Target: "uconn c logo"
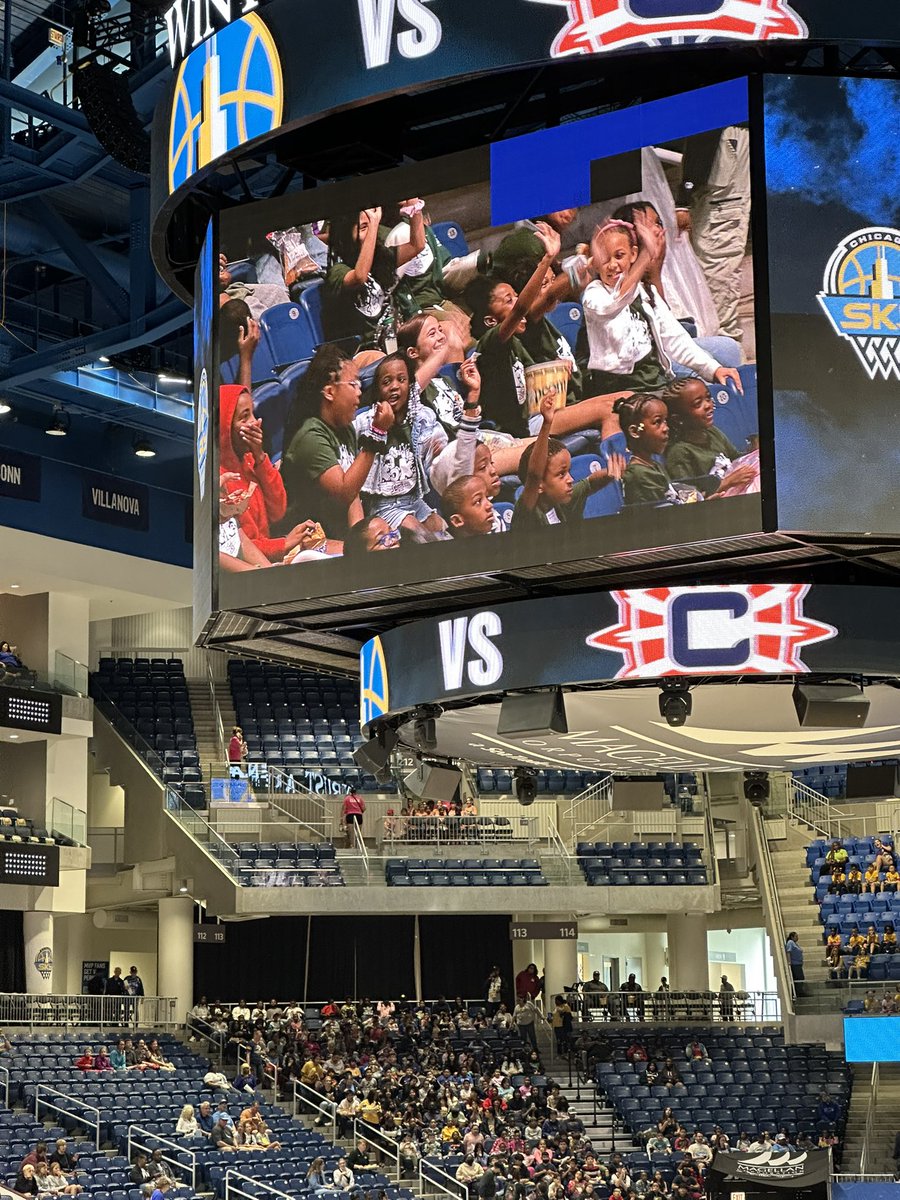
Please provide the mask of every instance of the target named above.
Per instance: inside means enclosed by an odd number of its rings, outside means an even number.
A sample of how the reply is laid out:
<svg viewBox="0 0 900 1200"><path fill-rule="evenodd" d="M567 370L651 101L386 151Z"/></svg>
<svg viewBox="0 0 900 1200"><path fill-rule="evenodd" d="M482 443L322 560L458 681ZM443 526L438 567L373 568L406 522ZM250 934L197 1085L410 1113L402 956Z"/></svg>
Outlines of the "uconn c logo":
<svg viewBox="0 0 900 1200"><path fill-rule="evenodd" d="M588 646L622 655L623 662L614 679L649 679L671 675L724 674L773 675L808 671L800 655L804 647L833 638L838 632L833 626L804 616L803 603L809 589L806 584L754 584L621 590L610 594L618 606L619 621L587 637Z"/></svg>

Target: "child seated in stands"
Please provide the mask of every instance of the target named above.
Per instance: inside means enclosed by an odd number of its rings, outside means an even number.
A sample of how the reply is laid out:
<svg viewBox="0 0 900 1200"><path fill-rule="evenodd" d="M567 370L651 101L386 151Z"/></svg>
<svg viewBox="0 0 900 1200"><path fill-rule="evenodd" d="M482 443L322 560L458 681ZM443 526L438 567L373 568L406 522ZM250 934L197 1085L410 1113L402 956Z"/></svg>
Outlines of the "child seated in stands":
<svg viewBox="0 0 900 1200"><path fill-rule="evenodd" d="M706 384L697 377L675 379L662 394L669 411L670 439L665 455L667 471L674 480L691 480L704 496L714 495L722 488L746 488L758 480L758 470L748 465L732 466L741 454L714 424L715 404Z"/></svg>
<svg viewBox="0 0 900 1200"><path fill-rule="evenodd" d="M898 873L896 866L891 859L885 872L884 879L882 885L882 891L887 892L897 892L900 881L900 873Z"/></svg>
<svg viewBox="0 0 900 1200"><path fill-rule="evenodd" d="M489 534L493 531L494 510L482 477L474 475L465 475L455 480L446 490L442 498L442 509L451 534L455 538L467 538Z"/></svg>
<svg viewBox="0 0 900 1200"><path fill-rule="evenodd" d="M585 506L590 495L624 474L624 462L620 455L611 455L608 469L590 473L589 477L574 483L570 472L571 456L564 444L549 436L557 397L552 390L541 401L540 413L542 424L536 440L523 451L519 469L519 476L524 486L513 513L511 530L520 531L569 523L583 519Z"/></svg>
<svg viewBox="0 0 900 1200"><path fill-rule="evenodd" d="M630 457L623 479L624 500L626 504L677 502L671 479L661 460L665 453L669 439L668 411L665 402L657 396L637 395L631 398L617 400L613 408L621 423Z"/></svg>
<svg viewBox="0 0 900 1200"><path fill-rule="evenodd" d="M836 948L839 952L842 945L842 941L839 929L835 927L830 927L826 941L826 949L829 953Z"/></svg>
<svg viewBox="0 0 900 1200"><path fill-rule="evenodd" d="M894 927L892 923L886 923L882 939L882 952L892 954L897 952L897 936Z"/></svg>
<svg viewBox="0 0 900 1200"><path fill-rule="evenodd" d="M865 942L866 952L871 955L880 953L880 939L874 925L870 924L865 935Z"/></svg>
<svg viewBox="0 0 900 1200"><path fill-rule="evenodd" d="M826 965L829 970L829 977L834 980L847 978L847 970L844 964L844 959L840 947L837 947L829 947L826 957Z"/></svg>
<svg viewBox="0 0 900 1200"><path fill-rule="evenodd" d="M880 873L876 864L872 863L867 868L864 875L864 891L869 892L873 894L884 889L880 879Z"/></svg>
<svg viewBox="0 0 900 1200"><path fill-rule="evenodd" d="M863 876L858 864L852 864L846 874L845 890L845 894L860 895L863 885Z"/></svg>
<svg viewBox="0 0 900 1200"><path fill-rule="evenodd" d="M85 1047L81 1056L76 1059L74 1063L75 1067L83 1071L90 1071L94 1070L94 1060L95 1056L91 1047Z"/></svg>
<svg viewBox="0 0 900 1200"><path fill-rule="evenodd" d="M420 402L418 381L411 379L411 364L402 354L393 353L380 360L376 369L372 387L374 407L359 414L353 422L359 437L371 437L373 416L379 403L388 404L395 418L383 444L379 446L362 488L363 506L369 514L381 516L392 529L401 529L414 540L420 542L439 540L446 532L446 523L427 502L428 474L433 458L447 445L447 437L434 412ZM423 375L433 372L430 364L419 369Z"/></svg>
<svg viewBox="0 0 900 1200"><path fill-rule="evenodd" d="M544 277L559 249L559 235L546 223L537 223L536 232L546 251L521 291L517 293L510 284L491 276L477 276L466 289L466 300L472 312L472 329L477 338L478 364L482 379L481 401L484 418L493 422L499 428L517 437L526 437L529 431L526 397L525 367L534 361L522 343L521 336L525 330L527 313L539 295Z"/></svg>
<svg viewBox="0 0 900 1200"><path fill-rule="evenodd" d="M848 974L849 979L862 979L868 977L868 970L870 959L863 945L854 955Z"/></svg>
<svg viewBox="0 0 900 1200"><path fill-rule="evenodd" d="M665 387L672 377L672 361L676 361L708 381L733 381L739 390L743 390L737 369L721 366L688 335L653 284L643 282L665 253L664 230L652 221L647 211L635 211L634 223L611 221L596 231L590 246L594 278L583 290L582 301L590 354L587 388L594 394L624 389L647 393Z"/></svg>
<svg viewBox="0 0 900 1200"><path fill-rule="evenodd" d="M843 870L840 866L836 866L831 874L828 889L829 894L843 895L846 890L847 877Z"/></svg>
<svg viewBox="0 0 900 1200"><path fill-rule="evenodd" d="M357 522L350 527L344 542L344 557L356 557L362 553L395 549L399 548L401 540L400 530L393 530L384 518L378 515L372 515Z"/></svg>
<svg viewBox="0 0 900 1200"><path fill-rule="evenodd" d="M855 954L861 950L865 944L865 939L861 933L857 925L853 925L850 936L848 940L848 949L851 954Z"/></svg>

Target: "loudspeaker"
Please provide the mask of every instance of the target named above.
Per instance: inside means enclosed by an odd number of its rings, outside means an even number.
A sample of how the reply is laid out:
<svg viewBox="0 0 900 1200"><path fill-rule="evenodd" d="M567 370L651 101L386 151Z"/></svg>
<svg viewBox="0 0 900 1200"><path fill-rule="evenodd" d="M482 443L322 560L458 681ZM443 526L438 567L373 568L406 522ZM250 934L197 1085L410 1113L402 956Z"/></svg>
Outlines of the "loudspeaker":
<svg viewBox="0 0 900 1200"><path fill-rule="evenodd" d="M84 116L101 147L115 160L136 173L149 175L151 166L150 138L137 114L129 87L129 72L119 73L114 70L112 64L87 61L73 73L74 91Z"/></svg>
<svg viewBox="0 0 900 1200"><path fill-rule="evenodd" d="M549 691L505 696L502 702L497 731L498 735L524 735L536 733L553 733L566 734L568 730L563 691L559 688Z"/></svg>
<svg viewBox="0 0 900 1200"><path fill-rule="evenodd" d="M793 690L793 699L800 727L833 728L860 728L865 725L870 707L869 701L865 699L862 689L852 684L816 684L796 683Z"/></svg>
<svg viewBox="0 0 900 1200"><path fill-rule="evenodd" d="M355 761L363 770L375 776L389 765L390 756L399 739L393 729L382 729L376 736L358 748L353 755Z"/></svg>
<svg viewBox="0 0 900 1200"><path fill-rule="evenodd" d="M459 770L423 763L403 779L405 787L414 795L419 798L448 803L453 801L461 782L461 774Z"/></svg>

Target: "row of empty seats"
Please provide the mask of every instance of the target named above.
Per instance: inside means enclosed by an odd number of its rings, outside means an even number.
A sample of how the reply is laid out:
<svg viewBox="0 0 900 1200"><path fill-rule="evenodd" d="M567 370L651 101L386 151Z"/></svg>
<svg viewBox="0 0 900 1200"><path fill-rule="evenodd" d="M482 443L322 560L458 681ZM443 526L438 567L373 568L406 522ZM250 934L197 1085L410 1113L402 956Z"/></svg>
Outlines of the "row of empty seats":
<svg viewBox="0 0 900 1200"><path fill-rule="evenodd" d="M548 882L543 875L540 865L536 859L411 859L388 859L385 868L385 876L388 886L546 886Z"/></svg>
<svg viewBox="0 0 900 1200"><path fill-rule="evenodd" d="M579 842L576 848L577 859L589 886L706 886L708 880L699 845L692 842L597 842L593 843Z"/></svg>
<svg viewBox="0 0 900 1200"><path fill-rule="evenodd" d="M234 876L241 887L344 887L345 881L337 863L335 846L330 843L243 843L229 848L224 843L212 842L210 850Z"/></svg>

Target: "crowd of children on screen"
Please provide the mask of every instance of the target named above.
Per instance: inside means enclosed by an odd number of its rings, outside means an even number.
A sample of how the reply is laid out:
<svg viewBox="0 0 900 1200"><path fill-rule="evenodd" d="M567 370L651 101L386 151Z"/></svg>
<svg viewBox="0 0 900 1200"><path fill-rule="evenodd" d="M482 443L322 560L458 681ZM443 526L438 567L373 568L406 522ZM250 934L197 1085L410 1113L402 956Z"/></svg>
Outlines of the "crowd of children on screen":
<svg viewBox="0 0 900 1200"><path fill-rule="evenodd" d="M647 509L756 492L760 484L755 441L736 448L716 426L710 385L741 390L741 347L730 338L696 339L667 300L666 260L671 240L654 204L639 199L593 222L591 209L559 211L517 224L493 244L454 258L434 234L422 199L412 198L392 216L378 208L267 235L273 249L253 282L233 280L225 253L220 256L220 359L233 362L236 382L220 387L220 565L238 571L437 541L534 530L637 506ZM298 298L311 283L318 287L324 338L299 371L277 434L281 457L273 450L273 433L253 404L253 357L261 339L258 319L277 302ZM554 310L579 303L584 317L574 347L553 323ZM573 475L572 455L582 430L592 431L594 451Z"/></svg>

